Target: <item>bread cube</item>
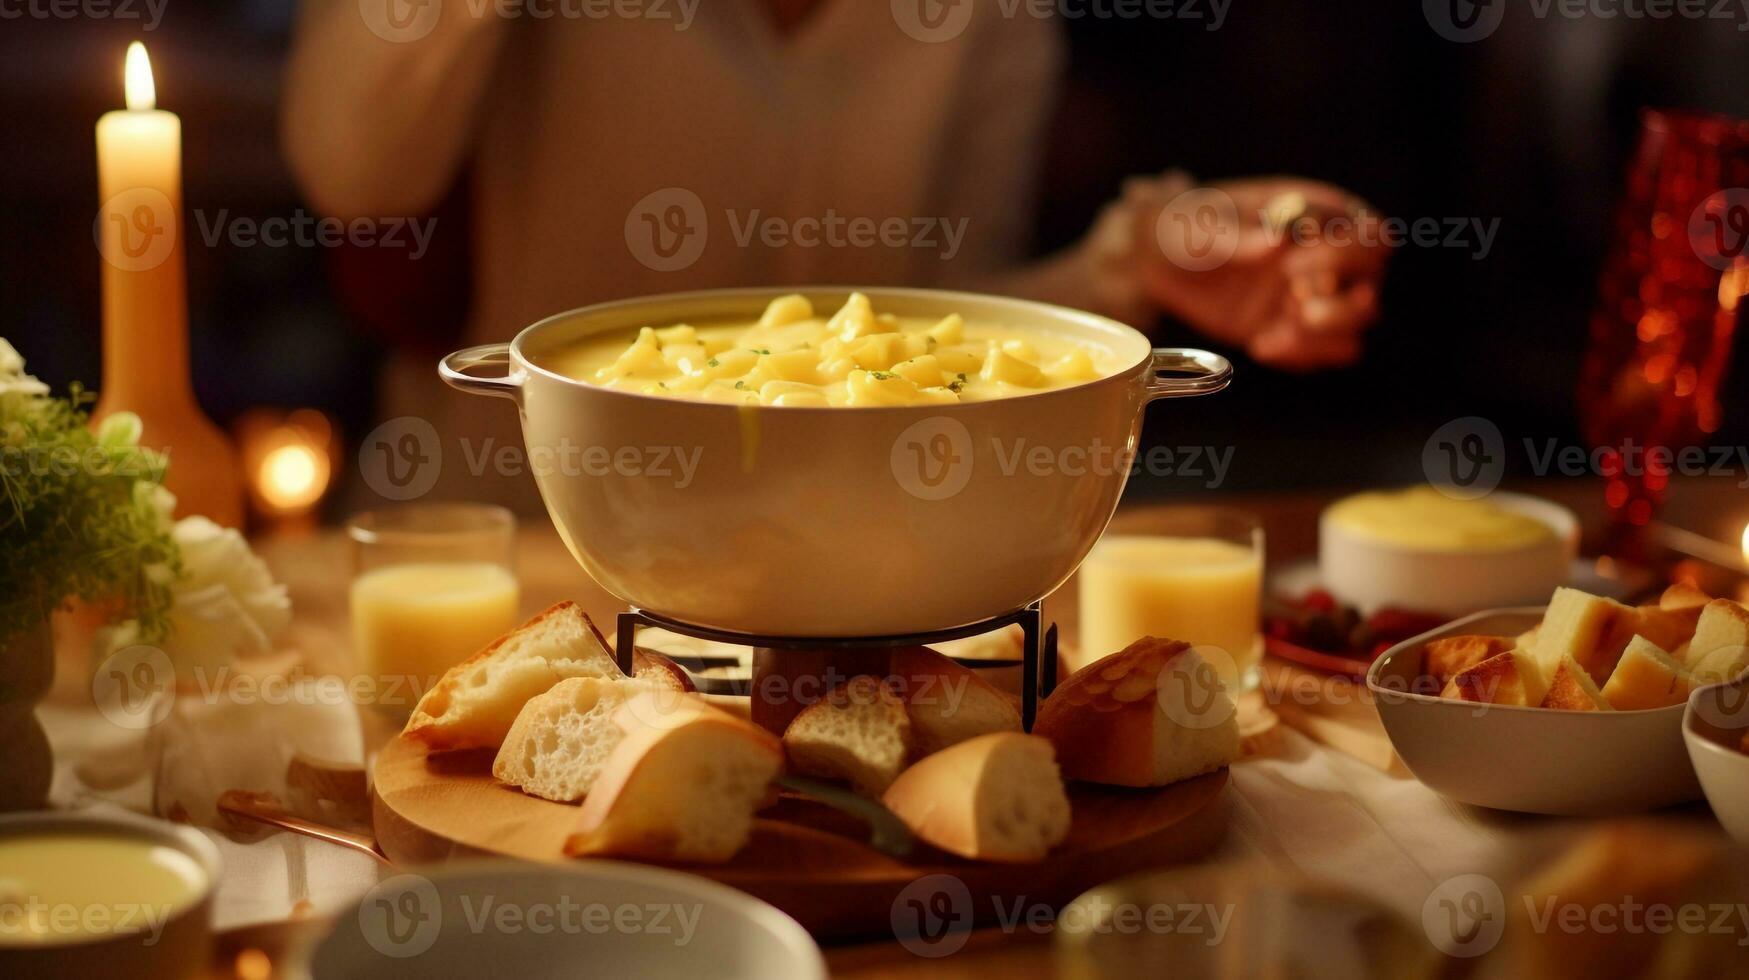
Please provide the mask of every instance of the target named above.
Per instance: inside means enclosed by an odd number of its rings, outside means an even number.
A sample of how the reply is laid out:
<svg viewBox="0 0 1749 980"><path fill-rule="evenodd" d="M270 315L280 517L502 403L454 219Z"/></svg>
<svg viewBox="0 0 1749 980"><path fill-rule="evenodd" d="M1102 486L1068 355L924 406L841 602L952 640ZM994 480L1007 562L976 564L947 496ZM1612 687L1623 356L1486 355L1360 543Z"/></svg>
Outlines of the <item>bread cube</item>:
<svg viewBox="0 0 1749 980"><path fill-rule="evenodd" d="M1639 611L1612 600L1564 587L1556 590L1548 608L1537 641L1536 654L1545 676L1552 679L1564 660L1570 658L1586 671L1593 682L1600 683L1606 680L1628 644L1639 629L1641 618Z"/></svg>
<svg viewBox="0 0 1749 980"><path fill-rule="evenodd" d="M1515 640L1503 637L1468 635L1436 639L1428 642L1423 649L1423 672L1443 683L1487 660L1509 652L1515 647Z"/></svg>
<svg viewBox="0 0 1749 980"><path fill-rule="evenodd" d="M1539 706L1548 691L1539 664L1529 652L1513 648L1477 664L1453 677L1451 683L1457 699L1477 703L1522 706Z"/></svg>
<svg viewBox="0 0 1749 980"><path fill-rule="evenodd" d="M1630 643L1601 692L1610 705L1620 711L1664 707L1685 702L1694 682L1687 669L1662 648L1643 636L1637 636Z"/></svg>
<svg viewBox="0 0 1749 980"><path fill-rule="evenodd" d="M1560 660L1550 680L1547 692L1541 703L1541 707L1565 710L1612 710L1611 704L1604 698L1587 669L1572 657L1568 656Z"/></svg>
<svg viewBox="0 0 1749 980"><path fill-rule="evenodd" d="M1732 600L1718 599L1708 603L1701 612L1687 658L1687 664L1697 684L1713 683L1734 678L1749 666L1749 610Z"/></svg>

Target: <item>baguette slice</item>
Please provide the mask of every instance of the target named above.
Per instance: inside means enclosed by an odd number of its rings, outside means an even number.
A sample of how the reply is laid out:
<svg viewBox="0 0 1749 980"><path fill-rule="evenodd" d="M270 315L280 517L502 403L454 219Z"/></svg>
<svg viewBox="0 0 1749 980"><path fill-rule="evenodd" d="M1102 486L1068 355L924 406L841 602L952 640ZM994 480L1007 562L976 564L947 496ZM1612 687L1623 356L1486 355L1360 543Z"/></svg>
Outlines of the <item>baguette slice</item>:
<svg viewBox="0 0 1749 980"><path fill-rule="evenodd" d="M926 647L908 647L895 650L890 660L888 681L904 701L912 727L912 758L920 758L977 736L999 731L1021 732L1021 715L1015 702L982 678L976 672Z"/></svg>
<svg viewBox="0 0 1749 980"><path fill-rule="evenodd" d="M1468 635L1442 638L1428 642L1423 649L1423 673L1430 675L1443 684L1483 662L1509 652L1514 648L1515 642L1510 638L1491 636Z"/></svg>
<svg viewBox="0 0 1749 980"><path fill-rule="evenodd" d="M634 647L632 663L634 678L647 681L659 687L682 692L695 692L696 687L688 673L670 658L660 653L639 647ZM601 648L613 652L613 646L585 612L582 619Z"/></svg>
<svg viewBox="0 0 1749 980"><path fill-rule="evenodd" d="M493 776L534 796L561 802L576 802L587 795L612 751L624 737L624 730L613 721L615 711L634 695L655 688L643 679L617 680L577 676L561 681L549 690L528 700L501 746L492 766Z"/></svg>
<svg viewBox="0 0 1749 980"><path fill-rule="evenodd" d="M527 701L569 677L624 678L614 659L575 602L558 603L502 637L466 661L451 668L436 685L421 698L403 732L439 751L500 746Z"/></svg>
<svg viewBox="0 0 1749 980"><path fill-rule="evenodd" d="M1550 681L1547 693L1541 703L1540 707L1566 710L1612 710L1612 706L1603 696L1587 670L1571 657L1565 657L1559 663Z"/></svg>
<svg viewBox="0 0 1749 980"><path fill-rule="evenodd" d="M922 759L897 777L881 800L922 839L943 850L969 859L1008 862L1036 862L1067 836L1071 819L1070 807L1051 743L1042 738L1007 731L975 737Z"/></svg>
<svg viewBox="0 0 1749 980"><path fill-rule="evenodd" d="M1601 692L1603 697L1617 710L1633 710L1671 706L1685 701L1692 689L1692 678L1686 668L1656 644L1640 635L1631 642Z"/></svg>
<svg viewBox="0 0 1749 980"><path fill-rule="evenodd" d="M833 689L826 697L804 709L788 726L782 737L790 770L796 774L847 780L859 794L878 798L904 768L910 752L912 726L904 703L884 680L859 675Z"/></svg>
<svg viewBox="0 0 1749 980"><path fill-rule="evenodd" d="M1478 703L1534 707L1541 705L1549 690L1536 658L1527 651L1515 648L1488 659L1452 678L1452 692L1455 699Z"/></svg>
<svg viewBox="0 0 1749 980"><path fill-rule="evenodd" d="M1054 743L1064 774L1071 779L1134 787L1163 785L1213 771L1239 758L1240 743L1234 703L1213 668L1184 642L1144 637L1124 650L1088 665L1066 679L1040 708L1033 731Z"/></svg>
<svg viewBox="0 0 1749 980"><path fill-rule="evenodd" d="M656 691L637 694L616 710L613 720L626 734L609 756L580 810L578 821L564 848L572 856L607 856L671 862L721 863L733 857L750 838L754 815L783 764L782 744L767 731L711 707L695 696Z"/></svg>
<svg viewBox="0 0 1749 980"><path fill-rule="evenodd" d="M1657 603L1638 607L1641 619L1638 634L1666 652L1676 650L1692 639L1705 606L1712 602L1711 597L1693 586L1679 583L1671 586L1664 592Z"/></svg>
<svg viewBox="0 0 1749 980"><path fill-rule="evenodd" d="M1686 660L1697 684L1705 684L1734 679L1749 665L1749 610L1732 600L1718 599L1708 603L1701 612Z"/></svg>

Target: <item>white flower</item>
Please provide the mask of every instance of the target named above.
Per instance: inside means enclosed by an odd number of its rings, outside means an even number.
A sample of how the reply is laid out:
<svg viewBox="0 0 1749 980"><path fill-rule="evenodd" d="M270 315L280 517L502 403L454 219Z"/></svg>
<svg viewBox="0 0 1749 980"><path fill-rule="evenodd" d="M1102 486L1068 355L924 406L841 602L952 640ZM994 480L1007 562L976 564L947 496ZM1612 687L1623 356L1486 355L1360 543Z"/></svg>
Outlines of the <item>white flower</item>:
<svg viewBox="0 0 1749 980"><path fill-rule="evenodd" d="M252 552L242 535L236 529L222 528L203 516L188 516L176 522L170 533L180 552L183 574L169 582L173 599L162 649L179 669L220 667L240 657L260 656L271 652L276 638L290 622L291 605L284 586L275 581L265 563ZM137 625L130 621L106 631L100 641L99 658L128 644L137 633ZM158 496L160 504L171 497L166 493Z"/></svg>
<svg viewBox="0 0 1749 980"><path fill-rule="evenodd" d="M32 396L46 395L49 391L48 386L39 380L25 373L25 363L23 358L11 344L3 338L0 338L0 395L20 393Z"/></svg>

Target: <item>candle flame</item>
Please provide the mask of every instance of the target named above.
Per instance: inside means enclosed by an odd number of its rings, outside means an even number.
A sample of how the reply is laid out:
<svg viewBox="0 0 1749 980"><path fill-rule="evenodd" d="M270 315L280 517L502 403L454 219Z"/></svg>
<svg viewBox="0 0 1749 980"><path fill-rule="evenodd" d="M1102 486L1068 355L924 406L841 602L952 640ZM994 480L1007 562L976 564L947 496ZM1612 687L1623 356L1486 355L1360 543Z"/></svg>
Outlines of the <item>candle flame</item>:
<svg viewBox="0 0 1749 980"><path fill-rule="evenodd" d="M1741 541L1741 545L1744 556L1745 563L1749 565L1749 525L1745 525Z"/></svg>
<svg viewBox="0 0 1749 980"><path fill-rule="evenodd" d="M306 509L318 502L327 488L329 477L327 460L306 444L287 443L275 447L263 457L258 470L258 490L267 503L278 510L293 511Z"/></svg>
<svg viewBox="0 0 1749 980"><path fill-rule="evenodd" d="M126 105L129 110L151 110L155 108L155 85L151 67L145 48L141 42L135 41L130 44L127 50L125 63L124 82Z"/></svg>

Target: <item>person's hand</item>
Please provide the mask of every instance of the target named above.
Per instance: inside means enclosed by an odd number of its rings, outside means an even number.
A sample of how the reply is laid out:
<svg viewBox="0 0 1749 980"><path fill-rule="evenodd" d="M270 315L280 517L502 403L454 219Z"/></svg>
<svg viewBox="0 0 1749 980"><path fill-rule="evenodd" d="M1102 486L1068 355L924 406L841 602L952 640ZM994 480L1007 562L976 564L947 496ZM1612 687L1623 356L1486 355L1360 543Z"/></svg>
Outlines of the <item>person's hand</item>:
<svg viewBox="0 0 1749 980"><path fill-rule="evenodd" d="M1347 365L1359 357L1363 333L1378 316L1378 288L1390 250L1381 240L1379 216L1358 199L1336 187L1297 178L1260 178L1193 187L1186 177L1170 175L1162 179L1131 182L1124 194L1134 221L1134 272L1145 295L1160 307L1213 338L1244 348L1259 361L1291 371Z"/></svg>

